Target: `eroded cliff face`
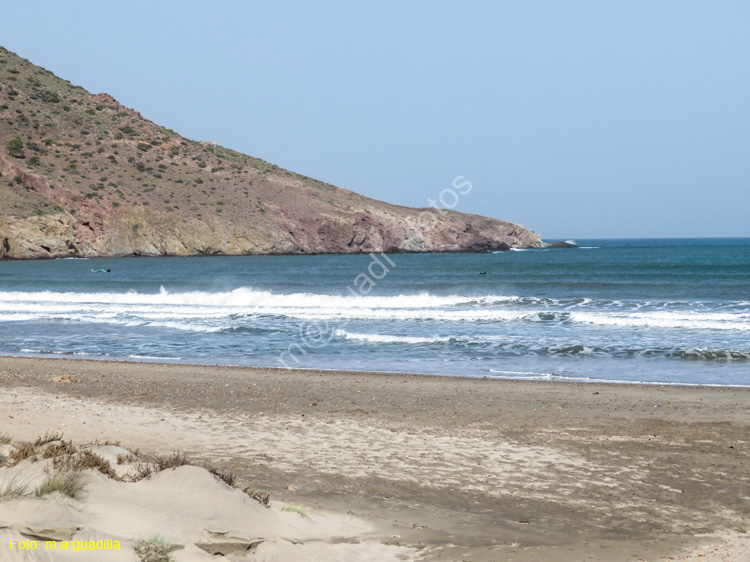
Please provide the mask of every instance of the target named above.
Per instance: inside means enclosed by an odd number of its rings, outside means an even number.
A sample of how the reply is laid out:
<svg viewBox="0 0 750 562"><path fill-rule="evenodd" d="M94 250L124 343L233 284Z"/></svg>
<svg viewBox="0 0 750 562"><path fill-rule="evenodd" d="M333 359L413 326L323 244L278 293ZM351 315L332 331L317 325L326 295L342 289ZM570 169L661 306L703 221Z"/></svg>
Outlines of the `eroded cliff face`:
<svg viewBox="0 0 750 562"><path fill-rule="evenodd" d="M411 227L399 216L354 213L348 216L326 218L302 216L289 217L275 229L267 228L262 231L244 224L228 223L212 217L205 220L175 220L174 216L153 211L126 209L111 215L94 214L76 218L64 212L20 219L3 219L0 223L0 259L23 259L69 257L230 255L401 252L474 252L506 250L512 247L538 247L541 243L538 236L523 228L509 223L475 225L473 219L457 213L429 230L422 230Z"/></svg>
<svg viewBox="0 0 750 562"><path fill-rule="evenodd" d="M517 224L440 209L412 209L385 203L282 169L261 160L209 143L191 141L155 124L105 94L92 95L0 47L0 259L123 256L152 256L407 252L475 252L544 245L537 234Z"/></svg>

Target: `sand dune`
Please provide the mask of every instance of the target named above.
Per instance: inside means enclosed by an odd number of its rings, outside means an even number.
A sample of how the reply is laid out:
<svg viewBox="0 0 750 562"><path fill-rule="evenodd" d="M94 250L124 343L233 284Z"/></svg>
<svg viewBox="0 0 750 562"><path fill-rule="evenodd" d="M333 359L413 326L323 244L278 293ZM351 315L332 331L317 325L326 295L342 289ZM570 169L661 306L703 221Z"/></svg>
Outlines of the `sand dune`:
<svg viewBox="0 0 750 562"><path fill-rule="evenodd" d="M156 537L174 548L170 554L175 562L210 560L218 553L230 560L391 561L414 560L415 549L362 540L373 528L361 519L272 502L267 508L237 488L231 487L202 467L185 465L167 469L135 482L121 481L92 468L81 471L82 491L80 497L69 497L60 492L38 497L34 494L50 476L59 473L49 459L26 459L14 465L0 468L0 494L13 486L26 488L18 497L2 498L0 504L0 560L133 561L138 543ZM82 448L109 462L119 478L130 479L146 461L132 457L131 451L113 445ZM36 541L37 550L21 549L18 542L10 549L12 539L21 542ZM61 442L56 440L37 448L40 455ZM2 452L6 457L19 449L11 445L4 445ZM82 548L89 541L95 541L94 549ZM130 457L129 461L118 464L117 457Z"/></svg>

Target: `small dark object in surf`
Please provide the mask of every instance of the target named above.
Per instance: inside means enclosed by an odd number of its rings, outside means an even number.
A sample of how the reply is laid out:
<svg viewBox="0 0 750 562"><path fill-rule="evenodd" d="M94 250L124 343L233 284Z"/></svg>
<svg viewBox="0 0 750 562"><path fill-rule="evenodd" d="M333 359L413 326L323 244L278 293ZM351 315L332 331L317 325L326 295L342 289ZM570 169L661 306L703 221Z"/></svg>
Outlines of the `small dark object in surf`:
<svg viewBox="0 0 750 562"><path fill-rule="evenodd" d="M487 272L485 271L483 272L477 272L478 275L487 275Z"/></svg>

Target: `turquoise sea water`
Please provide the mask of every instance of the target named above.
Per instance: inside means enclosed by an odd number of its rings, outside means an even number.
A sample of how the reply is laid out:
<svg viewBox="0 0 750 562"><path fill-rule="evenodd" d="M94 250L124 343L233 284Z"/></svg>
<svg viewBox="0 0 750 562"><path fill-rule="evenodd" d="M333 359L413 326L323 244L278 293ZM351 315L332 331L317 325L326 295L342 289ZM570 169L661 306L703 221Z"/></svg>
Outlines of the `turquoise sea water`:
<svg viewBox="0 0 750 562"><path fill-rule="evenodd" d="M195 363L418 372L483 377L587 381L597 380L750 386L750 239L578 240L582 249L550 249L481 254L390 255L376 264L371 256L282 256L175 258L70 259L0 263L0 354ZM89 269L110 268L111 273L91 273Z"/></svg>

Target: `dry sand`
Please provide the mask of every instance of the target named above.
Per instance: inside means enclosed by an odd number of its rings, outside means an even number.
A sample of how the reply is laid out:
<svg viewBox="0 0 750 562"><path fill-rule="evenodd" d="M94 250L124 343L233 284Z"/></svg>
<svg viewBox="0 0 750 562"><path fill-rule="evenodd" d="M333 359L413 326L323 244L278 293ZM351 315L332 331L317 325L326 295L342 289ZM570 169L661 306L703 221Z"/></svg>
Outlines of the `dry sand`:
<svg viewBox="0 0 750 562"><path fill-rule="evenodd" d="M116 525L119 511L180 543L205 539L206 527L229 527L232 520L245 522L231 528L232 535L268 539L239 560L419 560L483 562L515 561L750 560L750 389L514 382L413 375L281 370L7 358L0 358L0 428L19 440L32 440L48 431L60 431L77 442L119 440L123 447L161 454L178 450L236 474L241 485L270 491L275 509L245 513L224 496L236 492L217 489L190 467L135 484L108 482L106 486L141 486L155 513L144 517L121 502L107 501L104 492L88 496L90 514L110 510L107 518L90 517L82 528L122 537L135 537L146 529ZM219 505L188 526L190 505L208 505L218 497ZM188 490L185 500L173 507L168 503L170 485ZM7 550L7 529L0 532L0 560L19 560ZM175 560L189 560L203 555L188 548L175 552ZM289 528L290 515L306 522L305 534ZM0 524L9 522L7 502L0 502ZM301 507L309 517L280 510L283 505Z"/></svg>

